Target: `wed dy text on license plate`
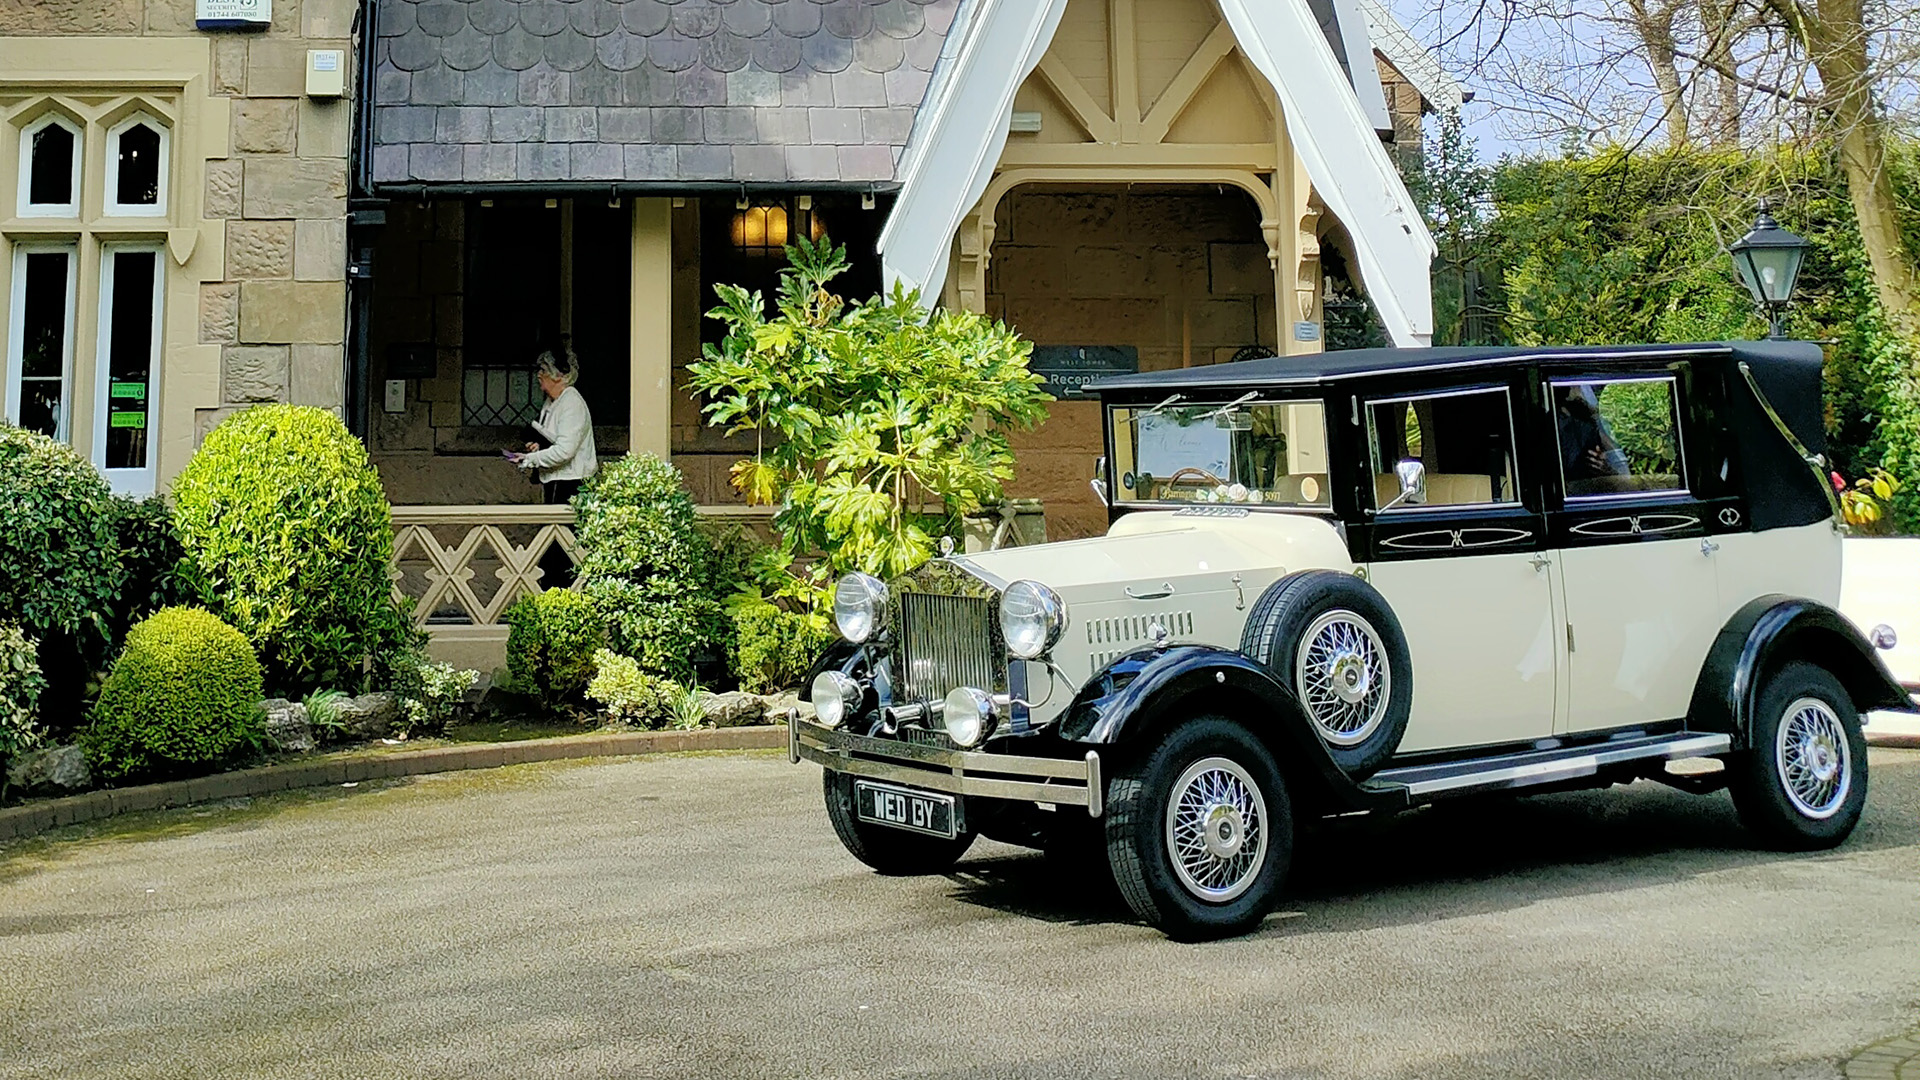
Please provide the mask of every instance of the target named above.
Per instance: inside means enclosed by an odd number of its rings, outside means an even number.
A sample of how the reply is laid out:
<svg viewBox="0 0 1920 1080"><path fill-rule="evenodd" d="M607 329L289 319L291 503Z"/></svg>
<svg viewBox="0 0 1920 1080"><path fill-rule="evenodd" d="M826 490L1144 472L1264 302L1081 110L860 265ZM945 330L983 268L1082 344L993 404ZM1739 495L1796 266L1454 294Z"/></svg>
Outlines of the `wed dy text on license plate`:
<svg viewBox="0 0 1920 1080"><path fill-rule="evenodd" d="M855 813L860 820L951 839L958 834L954 798L948 795L932 793L864 780L856 780L854 786Z"/></svg>

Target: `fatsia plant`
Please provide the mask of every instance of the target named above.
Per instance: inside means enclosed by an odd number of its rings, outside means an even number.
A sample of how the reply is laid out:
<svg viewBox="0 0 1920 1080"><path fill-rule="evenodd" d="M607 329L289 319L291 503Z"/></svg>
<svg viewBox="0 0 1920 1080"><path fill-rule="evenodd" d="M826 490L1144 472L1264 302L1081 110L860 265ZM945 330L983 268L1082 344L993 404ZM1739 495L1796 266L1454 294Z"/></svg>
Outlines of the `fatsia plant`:
<svg viewBox="0 0 1920 1080"><path fill-rule="evenodd" d="M889 577L931 558L939 536L951 534L958 516L1000 498L1014 467L1007 433L1040 423L1050 398L1027 368L1032 346L1004 325L965 311L925 311L916 294L901 290L850 304L829 287L849 267L844 247L802 239L788 250L773 319L766 318L763 295L734 286L717 286L720 304L708 314L728 328L723 343L705 346L703 360L691 366L692 388L710 398L705 410L711 424L757 436L755 454L733 467L732 482L755 504L780 506L774 522L787 561L819 555L798 592L813 600L830 577L853 568Z"/></svg>

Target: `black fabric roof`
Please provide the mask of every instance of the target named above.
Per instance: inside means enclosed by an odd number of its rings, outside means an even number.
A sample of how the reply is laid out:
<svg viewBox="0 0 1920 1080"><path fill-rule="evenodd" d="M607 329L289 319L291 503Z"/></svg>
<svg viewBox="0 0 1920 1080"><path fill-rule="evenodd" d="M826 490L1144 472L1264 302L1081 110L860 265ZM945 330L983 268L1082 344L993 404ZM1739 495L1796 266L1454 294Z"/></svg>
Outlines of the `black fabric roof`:
<svg viewBox="0 0 1920 1080"><path fill-rule="evenodd" d="M1128 375L1101 380L1086 387L1088 393L1128 390L1174 390L1188 387L1254 389L1311 385L1347 378L1515 363L1527 360L1575 360L1591 358L1600 363L1644 357L1720 354L1752 349L1768 354L1782 346L1805 346L1818 355L1818 347L1806 343L1747 342L1610 346L1375 348L1269 358Z"/></svg>

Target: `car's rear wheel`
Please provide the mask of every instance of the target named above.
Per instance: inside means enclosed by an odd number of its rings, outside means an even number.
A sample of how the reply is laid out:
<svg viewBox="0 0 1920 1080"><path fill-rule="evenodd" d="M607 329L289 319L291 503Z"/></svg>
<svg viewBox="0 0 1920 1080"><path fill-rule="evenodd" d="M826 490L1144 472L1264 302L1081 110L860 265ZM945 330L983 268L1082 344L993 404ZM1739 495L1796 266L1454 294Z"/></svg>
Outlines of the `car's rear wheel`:
<svg viewBox="0 0 1920 1080"><path fill-rule="evenodd" d="M1412 665L1400 626L1386 600L1366 582L1350 574L1319 570L1289 575L1274 583L1256 602L1243 631L1242 652L1261 661L1293 691L1331 756L1349 776L1359 780L1382 768L1397 749L1409 720L1412 698Z"/></svg>
<svg viewBox="0 0 1920 1080"><path fill-rule="evenodd" d="M1771 846L1791 850L1816 850L1837 846L1853 831L1863 811L1868 785L1867 752L1859 717L1849 694L1833 674L1814 664L1797 661L1782 666L1769 677L1760 695L1749 733L1749 748L1728 758L1729 786L1742 821Z"/></svg>
<svg viewBox="0 0 1920 1080"><path fill-rule="evenodd" d="M1293 828L1288 792L1269 751L1242 727L1220 716L1203 716L1174 728L1149 754L1115 776L1107 795L1106 834L1109 864L1121 892L1137 916L1177 940L1201 940L1248 932L1270 911L1292 858Z"/></svg>
<svg viewBox="0 0 1920 1080"><path fill-rule="evenodd" d="M824 796L829 818L836 834L848 851L861 862L883 874L901 876L932 874L946 871L963 856L975 839L973 832L962 832L954 838L926 835L860 820L855 811L852 776L828 770L823 773Z"/></svg>

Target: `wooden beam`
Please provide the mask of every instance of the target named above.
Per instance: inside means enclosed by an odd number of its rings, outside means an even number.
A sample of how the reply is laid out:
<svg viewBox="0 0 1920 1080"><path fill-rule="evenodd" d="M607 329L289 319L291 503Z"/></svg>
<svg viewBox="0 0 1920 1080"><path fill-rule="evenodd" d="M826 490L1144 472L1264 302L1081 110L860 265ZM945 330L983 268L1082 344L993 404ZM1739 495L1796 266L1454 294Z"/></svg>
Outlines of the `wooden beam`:
<svg viewBox="0 0 1920 1080"><path fill-rule="evenodd" d="M1000 169L1058 166L1153 169L1159 167L1232 169L1268 174L1277 168L1277 150L1272 144L1199 144L1105 145L1089 143L1030 143L1018 145L1009 144L1001 155Z"/></svg>
<svg viewBox="0 0 1920 1080"><path fill-rule="evenodd" d="M1110 48L1114 109L1114 117L1118 122L1121 142L1140 142L1141 108L1138 73L1139 65L1135 0L1111 0L1109 11Z"/></svg>
<svg viewBox="0 0 1920 1080"><path fill-rule="evenodd" d="M1189 58L1147 115L1141 125L1140 142L1159 143L1165 139L1172 125L1191 103L1202 87L1235 48L1235 40L1230 25L1222 20Z"/></svg>
<svg viewBox="0 0 1920 1080"><path fill-rule="evenodd" d="M1055 54L1048 52L1036 69L1042 77L1095 142L1111 144L1120 142L1120 131L1114 121L1095 101L1085 87Z"/></svg>
<svg viewBox="0 0 1920 1080"><path fill-rule="evenodd" d="M672 352L672 221L669 198L636 198L632 200L629 438L631 453L647 452L667 461L671 450Z"/></svg>

